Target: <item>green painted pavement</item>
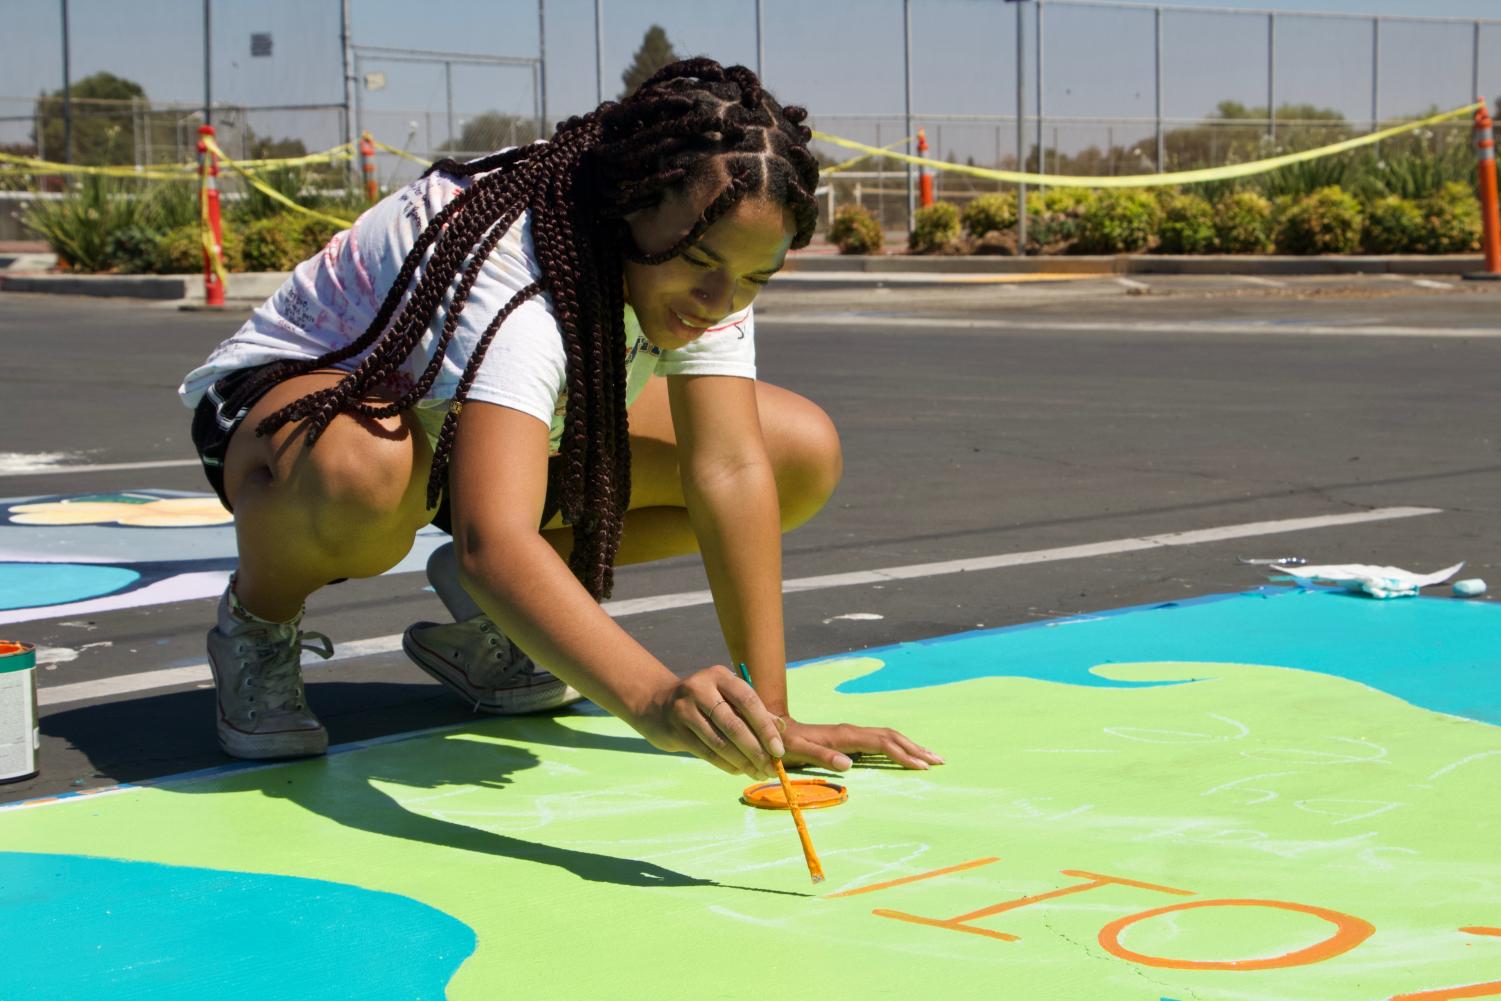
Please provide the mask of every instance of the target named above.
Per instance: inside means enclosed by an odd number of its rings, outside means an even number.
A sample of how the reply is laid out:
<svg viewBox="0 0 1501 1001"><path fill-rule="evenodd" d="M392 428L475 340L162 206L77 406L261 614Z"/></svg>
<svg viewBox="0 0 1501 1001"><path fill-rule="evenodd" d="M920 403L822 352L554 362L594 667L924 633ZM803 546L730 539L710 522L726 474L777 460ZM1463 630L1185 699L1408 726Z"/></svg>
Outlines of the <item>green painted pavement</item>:
<svg viewBox="0 0 1501 1001"><path fill-rule="evenodd" d="M761 998L771 993L844 997L973 998L978 990L1041 1001L1053 999L1271 999L1363 1001L1445 986L1501 980L1501 939L1458 930L1501 926L1501 727L1436 714L1345 679L1284 668L1209 663L1111 665L1098 673L1127 682L1207 679L1197 684L1142 688L1076 687L1020 678L984 678L900 692L835 694L836 684L879 667L874 659L844 659L790 672L794 704L804 718L898 726L950 761L929 774L863 767L849 774L850 802L806 816L830 882L810 886L789 816L741 807L740 782L693 760L658 754L614 718L505 719L283 766L0 812L0 850L73 853L329 880L407 896L455 917L476 931L479 946L450 983L450 998ZM1119 958L1099 942L1108 923L1168 905L1220 898L1274 900L1330 909L1375 927L1368 939L1340 955L1289 969L1186 971ZM1335 929L1312 915L1268 908L1216 906L1181 910L1127 926L1119 944L1139 955L1208 962L1274 957L1315 945ZM1001 911L969 925L1014 939L875 915L876 909L941 920L1088 882L1064 869L1192 892L1190 897L1116 882ZM855 896L828 895L988 857L992 863Z"/></svg>

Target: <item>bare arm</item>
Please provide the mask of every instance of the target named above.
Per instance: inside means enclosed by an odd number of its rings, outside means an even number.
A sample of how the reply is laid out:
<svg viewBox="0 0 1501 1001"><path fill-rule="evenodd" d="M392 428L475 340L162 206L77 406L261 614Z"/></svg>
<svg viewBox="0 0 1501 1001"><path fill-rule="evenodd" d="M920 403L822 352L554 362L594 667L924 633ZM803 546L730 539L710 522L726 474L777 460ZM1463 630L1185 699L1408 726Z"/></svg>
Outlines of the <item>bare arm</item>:
<svg viewBox="0 0 1501 1001"><path fill-rule="evenodd" d="M624 631L594 601L538 530L546 493L547 425L522 412L486 403L467 404L456 437L450 471L455 543L463 586L498 626L533 658L664 750L691 752L725 770L763 777L770 773L769 755L783 753L776 722L753 691L724 667L710 668L681 680Z"/></svg>
<svg viewBox="0 0 1501 1001"><path fill-rule="evenodd" d="M782 577L780 513L774 473L761 433L753 380L720 376L673 376L668 379L674 429L678 439L680 471L688 514L699 544L721 627L732 661L748 664L755 689L768 708L781 718L788 715L785 673L786 661L781 588Z"/></svg>
<svg viewBox="0 0 1501 1001"><path fill-rule="evenodd" d="M685 500L710 583L721 627L732 658L749 666L755 689L767 707L785 722L783 737L790 763L822 765L839 771L851 767L850 752L882 755L906 767L924 769L944 759L895 730L842 724L807 724L792 718L787 698L785 637L782 605L781 524L775 475L762 435L753 380L716 376L669 376L669 392Z"/></svg>

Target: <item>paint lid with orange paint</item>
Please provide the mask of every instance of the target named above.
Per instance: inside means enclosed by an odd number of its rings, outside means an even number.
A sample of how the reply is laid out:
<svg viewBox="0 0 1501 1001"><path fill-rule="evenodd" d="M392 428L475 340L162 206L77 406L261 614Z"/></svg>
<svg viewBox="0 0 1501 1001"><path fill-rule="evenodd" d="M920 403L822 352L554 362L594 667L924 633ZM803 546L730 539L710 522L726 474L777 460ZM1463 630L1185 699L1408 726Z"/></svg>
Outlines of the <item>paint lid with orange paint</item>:
<svg viewBox="0 0 1501 1001"><path fill-rule="evenodd" d="M799 778L790 781L798 808L805 810L837 806L847 801L849 792L845 787L820 778L803 779ZM749 786L742 793L741 802L758 809L777 810L789 810L788 800L778 780Z"/></svg>

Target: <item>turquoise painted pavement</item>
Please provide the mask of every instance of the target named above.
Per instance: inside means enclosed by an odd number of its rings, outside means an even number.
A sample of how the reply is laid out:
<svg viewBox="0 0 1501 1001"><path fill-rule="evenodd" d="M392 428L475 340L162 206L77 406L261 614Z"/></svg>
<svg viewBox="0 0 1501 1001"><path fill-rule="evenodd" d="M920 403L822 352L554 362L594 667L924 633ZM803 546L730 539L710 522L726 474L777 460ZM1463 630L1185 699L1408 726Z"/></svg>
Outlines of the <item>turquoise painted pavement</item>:
<svg viewBox="0 0 1501 1001"><path fill-rule="evenodd" d="M1380 600L1333 589L1268 587L1252 592L1116 610L1011 627L958 634L861 652L883 662L879 670L840 685L839 691L853 694L899 690L987 677L1020 677L1072 685L1125 688L1162 684L1113 680L1094 673L1094 667L1115 663L1168 662L1238 663L1288 667L1327 674L1365 684L1423 708L1501 726L1501 605L1429 596Z"/></svg>

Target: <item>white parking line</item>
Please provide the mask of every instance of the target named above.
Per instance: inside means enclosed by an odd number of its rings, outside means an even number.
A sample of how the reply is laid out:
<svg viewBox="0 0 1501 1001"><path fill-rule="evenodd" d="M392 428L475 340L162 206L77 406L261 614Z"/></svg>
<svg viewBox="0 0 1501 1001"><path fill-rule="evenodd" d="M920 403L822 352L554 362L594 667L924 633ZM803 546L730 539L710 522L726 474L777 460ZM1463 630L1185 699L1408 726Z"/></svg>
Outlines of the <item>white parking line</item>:
<svg viewBox="0 0 1501 1001"><path fill-rule="evenodd" d="M1252 284L1267 287L1282 288L1287 286L1286 282L1269 279L1263 277L1251 275L1241 275L1236 277L1240 280Z"/></svg>
<svg viewBox="0 0 1501 1001"><path fill-rule="evenodd" d="M1208 321L1133 321L1125 320L1085 321L1062 321L1035 319L909 317L850 313L836 314L773 314L757 317L757 327L772 325L883 328L928 328L946 330L989 330L1027 332L1076 332L1178 334L1215 334L1277 336L1314 336L1452 338L1501 338L1501 330L1494 327L1427 327L1380 325L1338 325L1288 322Z"/></svg>
<svg viewBox="0 0 1501 1001"><path fill-rule="evenodd" d="M1418 507L1394 507L1354 513L1243 523L1201 530L1127 538L1082 545L785 580L784 594L996 569L1165 548L1391 520L1441 513L1441 509ZM52 706L176 686L211 682L211 672L206 662L189 666L44 687L38 693L39 706ZM710 591L701 590L604 603L603 609L615 618L712 603ZM401 634L340 643L330 662L390 653L401 649Z"/></svg>

